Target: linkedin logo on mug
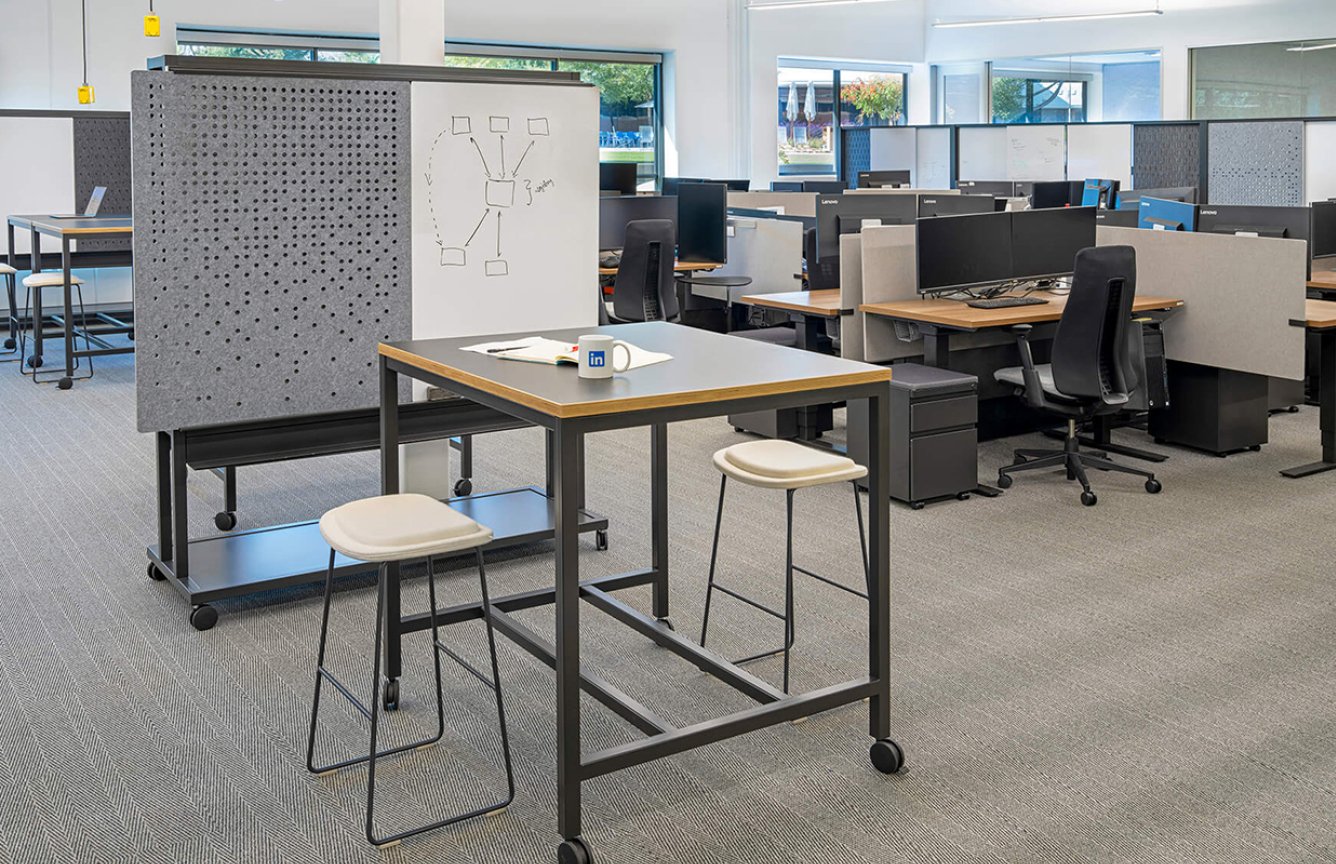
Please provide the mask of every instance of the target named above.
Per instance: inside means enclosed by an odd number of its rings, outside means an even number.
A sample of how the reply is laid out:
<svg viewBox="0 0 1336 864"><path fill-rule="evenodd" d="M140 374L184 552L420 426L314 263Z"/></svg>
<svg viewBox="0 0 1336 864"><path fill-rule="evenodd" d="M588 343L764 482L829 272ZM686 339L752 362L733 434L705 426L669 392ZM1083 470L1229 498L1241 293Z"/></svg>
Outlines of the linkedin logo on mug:
<svg viewBox="0 0 1336 864"><path fill-rule="evenodd" d="M585 335L578 338L578 354L579 360L578 373L581 378L600 379L611 378L615 372L625 372L631 364L631 353L628 344L610 336L600 335ZM625 362L619 368L616 364L616 351L619 347L625 352Z"/></svg>

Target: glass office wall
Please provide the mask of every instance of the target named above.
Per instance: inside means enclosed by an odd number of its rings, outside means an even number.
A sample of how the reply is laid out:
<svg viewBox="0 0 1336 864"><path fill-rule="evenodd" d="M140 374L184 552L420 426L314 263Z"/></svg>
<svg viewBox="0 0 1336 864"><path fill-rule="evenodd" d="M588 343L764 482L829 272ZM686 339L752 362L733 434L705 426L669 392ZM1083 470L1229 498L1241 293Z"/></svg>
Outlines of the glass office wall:
<svg viewBox="0 0 1336 864"><path fill-rule="evenodd" d="M1336 115L1336 49L1336 39L1222 46L1192 49L1190 55L1192 74L1192 115L1194 119L1243 119L1289 117L1322 117Z"/></svg>
<svg viewBox="0 0 1336 864"><path fill-rule="evenodd" d="M936 122L944 124L973 124L986 122L985 114L986 98L984 83L989 74L988 64L984 63L967 64L935 67L934 74L937 96L935 110Z"/></svg>
<svg viewBox="0 0 1336 864"><path fill-rule="evenodd" d="M777 69L777 150L780 175L833 175L837 173L841 130L905 124L908 69L883 65L841 64L833 61L781 60Z"/></svg>

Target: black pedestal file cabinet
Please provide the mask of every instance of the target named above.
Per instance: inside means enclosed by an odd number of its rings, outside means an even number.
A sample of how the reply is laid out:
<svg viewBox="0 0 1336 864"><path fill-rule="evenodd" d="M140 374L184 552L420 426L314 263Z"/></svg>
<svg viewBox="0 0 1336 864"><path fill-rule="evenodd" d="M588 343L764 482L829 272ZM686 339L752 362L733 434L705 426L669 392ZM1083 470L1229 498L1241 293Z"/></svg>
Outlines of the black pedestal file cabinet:
<svg viewBox="0 0 1336 864"><path fill-rule="evenodd" d="M1148 430L1158 443L1171 443L1222 455L1248 450L1259 450L1268 440L1269 379L1264 376L1170 360L1168 366L1170 396L1168 409L1150 411Z"/></svg>
<svg viewBox="0 0 1336 864"><path fill-rule="evenodd" d="M954 497L963 498L977 487L977 449L978 381L975 376L916 364L895 364L893 368L890 403L891 497L917 508L930 501ZM867 464L868 443L864 436L866 402L851 402L848 406L848 456L860 464Z"/></svg>

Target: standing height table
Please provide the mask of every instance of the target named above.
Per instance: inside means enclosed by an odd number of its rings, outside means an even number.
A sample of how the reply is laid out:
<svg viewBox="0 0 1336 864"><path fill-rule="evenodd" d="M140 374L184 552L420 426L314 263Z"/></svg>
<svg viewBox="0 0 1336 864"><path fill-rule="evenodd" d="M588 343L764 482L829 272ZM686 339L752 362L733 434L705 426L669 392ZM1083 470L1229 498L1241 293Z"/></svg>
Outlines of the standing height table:
<svg viewBox="0 0 1336 864"><path fill-rule="evenodd" d="M399 492L398 375L408 375L548 430L555 509L555 586L491 601L496 629L556 670L559 862L579 864L593 860L581 836L581 783L606 774L868 698L872 762L883 773L896 773L903 762L902 750L889 736L889 369L660 322L604 326L545 334L573 344L580 335L596 332L617 337L647 350L670 353L675 359L604 380L580 379L573 368L511 361L462 350L464 346L512 336L412 341L380 345L382 493ZM674 631L669 620L668 422L846 400L868 400L870 582L868 676L793 697ZM651 562L644 570L580 581L578 527L584 487L583 443L589 433L641 427L650 429L651 489ZM579 632L581 599L758 702L757 706L716 719L677 728L600 677L581 669ZM581 689L646 734L647 738L586 755L581 751L580 702ZM429 620L401 618L398 567L389 565L381 582L388 634L385 647L386 691L397 690L400 675L399 636L408 629L429 626ZM513 618L512 611L555 604L555 646ZM644 614L615 595L624 588L652 585L652 615ZM483 617L480 603L443 609L437 618L446 625Z"/></svg>

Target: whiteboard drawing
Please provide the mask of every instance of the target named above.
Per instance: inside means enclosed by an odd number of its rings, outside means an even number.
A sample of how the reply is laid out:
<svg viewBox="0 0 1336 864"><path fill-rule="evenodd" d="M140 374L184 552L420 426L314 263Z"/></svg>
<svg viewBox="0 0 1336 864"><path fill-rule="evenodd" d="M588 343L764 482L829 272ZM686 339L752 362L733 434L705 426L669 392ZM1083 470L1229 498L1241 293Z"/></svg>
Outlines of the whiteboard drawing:
<svg viewBox="0 0 1336 864"><path fill-rule="evenodd" d="M473 118L466 115L452 115L449 129L442 129L432 140L424 177L429 191L436 185L438 174L461 159L474 161L483 174L482 214L466 238L451 237L438 216L436 197L428 191L428 202L441 267L469 267L471 262L470 251L482 256L483 272L488 277L510 276L510 267L503 255L503 227L506 211L519 207L533 207L539 195L554 187L552 178L521 177L525 162L536 143L534 138L550 136L550 123L547 117L527 117L524 127L528 130L528 140L508 167L508 146L514 153L515 141L506 142L512 124L509 115L490 115L486 120L487 135L482 143L473 132ZM467 147L458 141L467 135ZM487 153L495 154L495 159L489 163Z"/></svg>

